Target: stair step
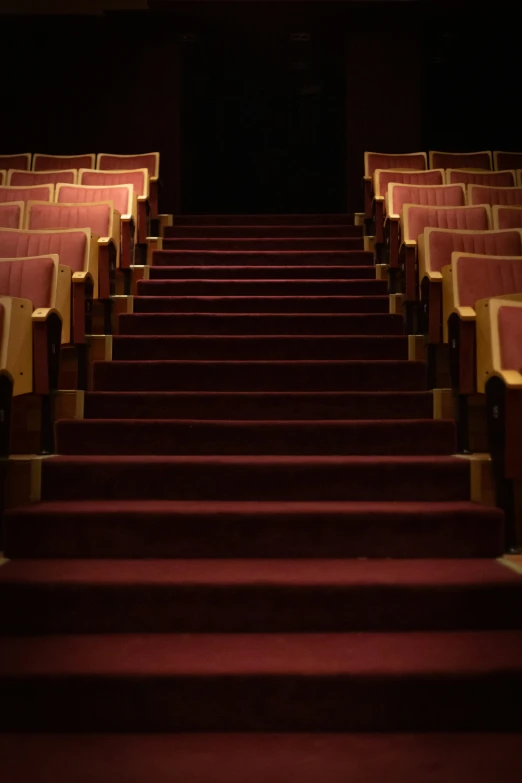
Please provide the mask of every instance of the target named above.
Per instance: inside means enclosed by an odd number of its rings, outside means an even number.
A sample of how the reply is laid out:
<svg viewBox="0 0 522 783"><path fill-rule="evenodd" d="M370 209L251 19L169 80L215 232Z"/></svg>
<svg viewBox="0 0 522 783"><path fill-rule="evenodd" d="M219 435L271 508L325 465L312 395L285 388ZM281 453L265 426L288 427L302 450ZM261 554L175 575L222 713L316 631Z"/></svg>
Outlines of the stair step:
<svg viewBox="0 0 522 783"><path fill-rule="evenodd" d="M93 364L93 386L96 391L299 391L420 391L426 389L426 368L422 362L388 360L368 361L318 361L314 360L300 361L100 361Z"/></svg>
<svg viewBox="0 0 522 783"><path fill-rule="evenodd" d="M245 280L250 279L294 279L319 280L323 279L336 280L353 280L364 279L371 280L375 279L375 267L369 264L359 266L347 265L327 266L323 265L293 266L228 266L222 264L206 266L150 266L149 271L150 280L195 279L221 279L228 280L241 279Z"/></svg>
<svg viewBox="0 0 522 783"><path fill-rule="evenodd" d="M139 296L134 299L134 313L238 313L324 313L364 313L387 314L389 309L389 299L388 295L362 296L236 296Z"/></svg>
<svg viewBox="0 0 522 783"><path fill-rule="evenodd" d="M354 214L336 213L314 214L291 214L255 214L251 215L241 214L232 215L228 214L176 215L175 220L175 226L206 226L210 225L235 226L241 225L248 226L268 225L273 226L287 226L291 225L300 226L325 225L345 225L350 226L354 225Z"/></svg>
<svg viewBox="0 0 522 783"><path fill-rule="evenodd" d="M145 297L157 296L165 298L172 296L227 296L253 296L257 297L272 296L312 297L321 296L386 296L388 292L388 283L384 280L371 279L367 280L289 279L241 279L237 276L234 280L206 279L158 280L139 280L137 286L137 295Z"/></svg>
<svg viewBox="0 0 522 783"><path fill-rule="evenodd" d="M346 267L368 266L375 274L373 252L360 249L328 249L314 250L306 247L302 249L293 249L221 250L212 246L206 249L156 250L152 253L152 267L193 266L265 266L276 265L284 267L298 267L310 265L333 266L340 265Z"/></svg>
<svg viewBox="0 0 522 783"><path fill-rule="evenodd" d="M56 451L63 455L272 455L367 455L450 455L456 451L456 435L454 422L449 420L407 420L345 421L341 420L309 421L247 421L147 419L143 420L91 419L66 419L56 423Z"/></svg>
<svg viewBox="0 0 522 783"><path fill-rule="evenodd" d="M296 783L374 783L379 780L388 783L431 783L438 780L447 783L501 783L511 780L520 760L520 733L387 733L383 734L353 733L332 734L324 733L241 733L143 734L8 734L0 735L3 780L7 783L72 783L119 783L146 783Z"/></svg>
<svg viewBox="0 0 522 783"><path fill-rule="evenodd" d="M163 419L258 419L303 420L328 419L361 420L385 418L389 419L430 418L433 410L433 396L431 391L415 392L217 392L86 392L84 400L84 418L151 419L159 417Z"/></svg>
<svg viewBox="0 0 522 783"><path fill-rule="evenodd" d="M312 632L522 629L522 616L513 610L522 600L522 577L498 562L481 560L261 560L257 559L145 560L25 560L11 561L0 569L0 603L3 607L0 634L129 633Z"/></svg>
<svg viewBox="0 0 522 783"><path fill-rule="evenodd" d="M193 250L250 251L272 251L299 250L310 251L317 250L344 251L364 249L363 236L355 237L326 238L316 237L244 238L163 238L163 246L164 250Z"/></svg>
<svg viewBox="0 0 522 783"><path fill-rule="evenodd" d="M301 360L312 359L321 360L362 359L366 360L383 359L407 360L408 356L408 341L406 336L398 336L292 335L233 336L196 335L169 336L138 336L116 335L113 339L112 360L170 360L174 359L205 360L221 359L234 360L245 359L268 360Z"/></svg>
<svg viewBox="0 0 522 783"><path fill-rule="evenodd" d="M237 225L226 225L185 226L177 224L165 228L164 237L169 238L280 238L353 237L363 237L363 226L345 225L272 225L257 225L253 226Z"/></svg>
<svg viewBox="0 0 522 783"><path fill-rule="evenodd" d="M0 664L1 731L237 731L403 731L522 730L522 715L519 706L522 695L522 631L463 631L457 632L266 634L128 634L3 637Z"/></svg>
<svg viewBox="0 0 522 783"><path fill-rule="evenodd" d="M401 315L382 314L280 313L196 313L136 314L123 314L119 316L119 334L166 335L174 334L187 335L257 335L261 336L272 335L352 335L404 335L404 322Z"/></svg>

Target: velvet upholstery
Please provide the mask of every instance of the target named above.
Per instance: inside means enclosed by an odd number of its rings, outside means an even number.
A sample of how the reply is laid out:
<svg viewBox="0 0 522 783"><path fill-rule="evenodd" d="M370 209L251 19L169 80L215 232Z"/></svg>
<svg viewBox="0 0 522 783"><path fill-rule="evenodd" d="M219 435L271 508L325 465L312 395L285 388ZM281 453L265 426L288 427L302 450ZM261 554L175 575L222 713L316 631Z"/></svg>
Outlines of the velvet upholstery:
<svg viewBox="0 0 522 783"><path fill-rule="evenodd" d="M432 151L430 154L430 168L446 168L479 169L492 170L492 164L491 153L486 151L482 151L471 153L456 153L437 151Z"/></svg>
<svg viewBox="0 0 522 783"><path fill-rule="evenodd" d="M496 209L495 212L496 219L499 229L503 229L522 228L522 208L502 206Z"/></svg>
<svg viewBox="0 0 522 783"><path fill-rule="evenodd" d="M492 206L497 205L513 206L518 205L522 206L522 187L501 187L473 184L468 187L468 201L470 205L487 204Z"/></svg>
<svg viewBox="0 0 522 783"><path fill-rule="evenodd" d="M403 239L416 240L426 227L432 227L463 230L489 230L489 217L488 210L483 206L446 208L413 205L405 207L407 211L407 229L404 233Z"/></svg>
<svg viewBox="0 0 522 783"><path fill-rule="evenodd" d="M451 254L456 251L464 253L469 253L500 256L515 256L522 255L522 239L519 231L490 231L482 233L440 230L428 230L425 241L430 253L430 263L432 271L441 271L444 266L451 263Z"/></svg>
<svg viewBox="0 0 522 783"><path fill-rule="evenodd" d="M0 203L0 227L3 228L19 229L21 227L21 223L23 219L23 204L17 203L16 204L10 203Z"/></svg>
<svg viewBox="0 0 522 783"><path fill-rule="evenodd" d="M148 153L132 155L117 155L102 153L97 155L97 163L96 168L99 170L133 170L141 168L147 168L150 177L159 177L159 156L155 153Z"/></svg>
<svg viewBox="0 0 522 783"><path fill-rule="evenodd" d="M0 155L0 170L18 169L27 171L30 167L30 154L20 154L18 155Z"/></svg>
<svg viewBox="0 0 522 783"><path fill-rule="evenodd" d="M388 154L373 152L367 152L365 155L365 176L372 176L376 169L408 169L423 170L427 169L427 165L426 154L422 152L410 154Z"/></svg>
<svg viewBox="0 0 522 783"><path fill-rule="evenodd" d="M384 197L390 183L398 183L420 185L444 185L443 170L427 170L396 171L392 169L378 170L378 176L374 173L374 195Z"/></svg>
<svg viewBox="0 0 522 783"><path fill-rule="evenodd" d="M9 296L29 299L33 305L33 309L50 307L52 303L52 285L55 266L53 258L40 257L31 257L5 260L0 261L0 296Z"/></svg>
<svg viewBox="0 0 522 783"><path fill-rule="evenodd" d="M25 186L64 183L75 184L77 175L77 170L48 171L36 172L13 170L9 172L9 184L13 186Z"/></svg>
<svg viewBox="0 0 522 783"><path fill-rule="evenodd" d="M65 170L85 168L91 168L94 164L95 158L95 154L65 156L59 155L48 155L35 153L32 167L33 171L50 171Z"/></svg>
<svg viewBox="0 0 522 783"><path fill-rule="evenodd" d="M75 203L84 203L108 201L112 201L115 209L123 215L132 213L132 186L124 185L112 186L87 186L89 187L68 185L57 188L56 201L60 203L70 204Z"/></svg>
<svg viewBox="0 0 522 783"><path fill-rule="evenodd" d="M501 306L498 310L498 327L500 350L501 368L504 370L511 370L522 371L522 308L507 306Z"/></svg>
<svg viewBox="0 0 522 783"><path fill-rule="evenodd" d="M522 168L522 152L496 151L494 154L496 170L518 169Z"/></svg>
<svg viewBox="0 0 522 783"><path fill-rule="evenodd" d="M0 187L0 203L5 202L22 201L26 203L29 201L45 201L50 202L53 198L54 187L50 184L36 186L6 186Z"/></svg>
<svg viewBox="0 0 522 783"><path fill-rule="evenodd" d="M465 197L463 189L459 185L447 186L423 186L397 184L389 189L389 214L400 214L404 204L416 204L428 206L465 206Z"/></svg>
<svg viewBox="0 0 522 783"><path fill-rule="evenodd" d="M87 236L83 231L51 231L47 232L25 231L0 231L0 258L11 258L44 255L50 253L59 255L60 263L70 267L73 272L84 271Z"/></svg>
<svg viewBox="0 0 522 783"><path fill-rule="evenodd" d="M116 171L81 170L78 184L85 185L89 185L106 186L132 184L134 191L138 196L148 196L148 183L146 173L141 169L124 172Z"/></svg>
<svg viewBox="0 0 522 783"><path fill-rule="evenodd" d="M487 186L506 187L511 187L515 186L515 171L478 172L455 169L449 169L446 173L446 180L448 184L462 183L467 185L474 184Z"/></svg>
<svg viewBox="0 0 522 783"><path fill-rule="evenodd" d="M28 229L39 230L58 228L89 228L100 237L107 237L110 231L111 209L110 205L106 204L71 205L55 204L34 204L30 208Z"/></svg>
<svg viewBox="0 0 522 783"><path fill-rule="evenodd" d="M478 256L463 256L454 257L452 263L456 265L456 274L458 286L458 300L460 306L466 306L474 308L477 300L515 293L522 293L522 257Z"/></svg>

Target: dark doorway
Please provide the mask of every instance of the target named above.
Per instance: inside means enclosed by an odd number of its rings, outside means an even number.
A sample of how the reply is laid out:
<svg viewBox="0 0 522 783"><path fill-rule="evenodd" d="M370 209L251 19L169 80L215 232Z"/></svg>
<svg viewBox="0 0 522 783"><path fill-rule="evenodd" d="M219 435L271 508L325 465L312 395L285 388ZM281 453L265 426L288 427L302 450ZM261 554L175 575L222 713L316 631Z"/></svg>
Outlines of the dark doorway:
<svg viewBox="0 0 522 783"><path fill-rule="evenodd" d="M343 34L329 26L325 30L317 23L310 29L288 24L267 25L259 17L250 23L229 24L183 36L181 48L182 89L181 114L181 160L182 211L186 213L246 213L337 212L346 209L346 72Z"/></svg>

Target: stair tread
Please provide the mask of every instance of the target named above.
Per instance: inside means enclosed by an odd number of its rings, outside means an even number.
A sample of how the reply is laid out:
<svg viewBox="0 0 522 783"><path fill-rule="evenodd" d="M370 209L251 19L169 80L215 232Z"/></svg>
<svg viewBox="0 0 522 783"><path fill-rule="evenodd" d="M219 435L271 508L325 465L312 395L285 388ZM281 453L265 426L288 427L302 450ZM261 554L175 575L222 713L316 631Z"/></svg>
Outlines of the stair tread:
<svg viewBox="0 0 522 783"><path fill-rule="evenodd" d="M439 632L288 633L108 634L80 634L34 637L3 636L0 663L0 678L90 677L94 676L113 677L238 677L245 676L352 677L413 678L421 676L431 678L449 676L469 680L474 676L522 673L522 631L451 631Z"/></svg>
<svg viewBox="0 0 522 783"><path fill-rule="evenodd" d="M83 584L123 586L160 585L165 587L182 585L223 586L284 586L311 588L318 587L350 587L362 590L366 587L409 587L446 589L452 587L481 591L492 586L511 586L522 592L522 575L494 559L419 559L415 560L361 559L199 559L173 559L148 560L120 559L88 559L12 560L0 568L0 585L20 585L37 587L43 584L62 586Z"/></svg>

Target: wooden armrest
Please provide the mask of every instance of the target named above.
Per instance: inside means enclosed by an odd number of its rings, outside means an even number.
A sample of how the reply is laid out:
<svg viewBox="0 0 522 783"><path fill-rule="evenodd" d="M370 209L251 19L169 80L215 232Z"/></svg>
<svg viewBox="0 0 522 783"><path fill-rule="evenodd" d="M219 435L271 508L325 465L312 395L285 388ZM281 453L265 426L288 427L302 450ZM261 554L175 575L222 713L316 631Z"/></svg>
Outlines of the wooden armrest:
<svg viewBox="0 0 522 783"><path fill-rule="evenodd" d="M12 394L15 396L32 392L33 383L32 360L33 349L31 320L33 303L25 298L1 296L0 301L4 308L4 321L0 343L0 370L5 370L10 376L12 380Z"/></svg>
<svg viewBox="0 0 522 783"><path fill-rule="evenodd" d="M415 248L417 247L417 243L415 240L405 239L403 239L401 244L406 247L410 247Z"/></svg>
<svg viewBox="0 0 522 783"><path fill-rule="evenodd" d="M87 272L75 272L72 276L72 342L76 345L83 345L86 341L86 335L91 332L92 305L93 295L93 280L91 275Z"/></svg>
<svg viewBox="0 0 522 783"><path fill-rule="evenodd" d="M32 313L32 321L37 323L49 321L48 320L51 316L55 314L62 320L61 315L55 308L39 308Z"/></svg>
<svg viewBox="0 0 522 783"><path fill-rule="evenodd" d="M145 244L147 236L149 233L149 224L150 206L148 197L144 196L138 196L137 201L138 218L137 220L138 224L137 229L137 240L138 244Z"/></svg>
<svg viewBox="0 0 522 783"><path fill-rule="evenodd" d="M121 238L120 261L120 267L123 269L128 269L134 262L135 225L134 224L134 220L132 215L123 215L121 219Z"/></svg>
<svg viewBox="0 0 522 783"><path fill-rule="evenodd" d="M476 321L476 312L474 308L467 306L460 306L458 307L454 307L453 312L457 314L461 320L466 321Z"/></svg>
<svg viewBox="0 0 522 783"><path fill-rule="evenodd" d="M438 281L442 282L443 278L442 273L438 271L434 271L426 270L426 275L429 280L433 282Z"/></svg>
<svg viewBox="0 0 522 783"><path fill-rule="evenodd" d="M98 272L99 284L98 296L100 300L108 300L115 292L115 280L118 251L117 246L112 237L100 237L98 240L99 256L98 261Z"/></svg>
<svg viewBox="0 0 522 783"><path fill-rule="evenodd" d="M61 337L62 329L62 315L54 308L39 308L32 314L33 330L33 344L34 390L36 394L48 394L57 388L58 382Z"/></svg>

